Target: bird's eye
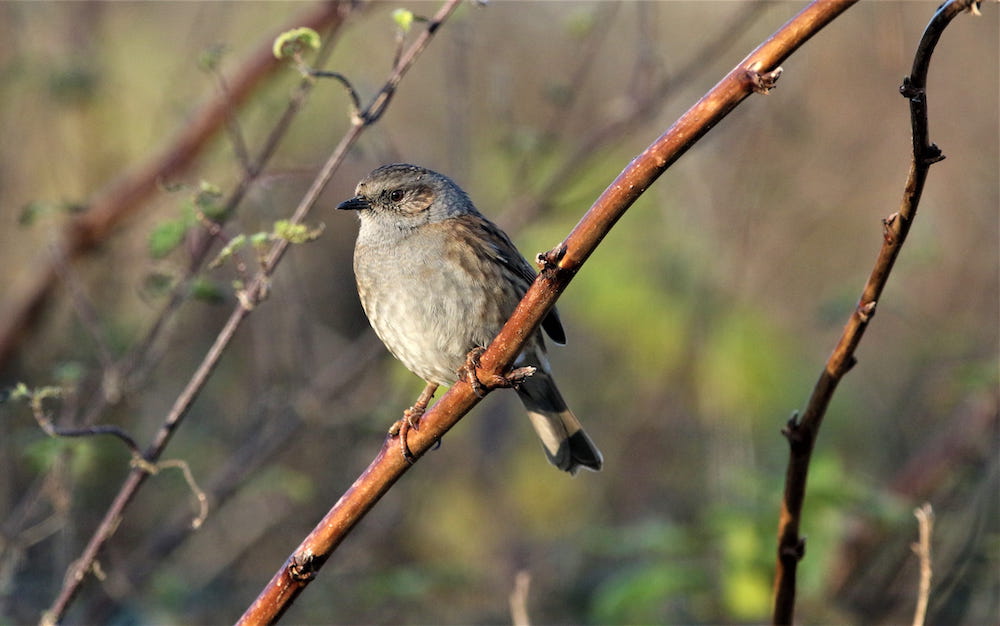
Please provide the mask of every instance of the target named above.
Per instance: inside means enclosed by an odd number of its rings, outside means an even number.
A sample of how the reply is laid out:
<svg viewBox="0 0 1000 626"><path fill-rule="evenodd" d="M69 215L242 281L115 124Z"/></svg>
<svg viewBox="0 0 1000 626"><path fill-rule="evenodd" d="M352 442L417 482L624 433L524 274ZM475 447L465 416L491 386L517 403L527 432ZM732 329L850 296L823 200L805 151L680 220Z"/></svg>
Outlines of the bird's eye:
<svg viewBox="0 0 1000 626"><path fill-rule="evenodd" d="M398 202L402 200L404 196L403 190L399 189L393 189L389 194L390 200L394 202Z"/></svg>

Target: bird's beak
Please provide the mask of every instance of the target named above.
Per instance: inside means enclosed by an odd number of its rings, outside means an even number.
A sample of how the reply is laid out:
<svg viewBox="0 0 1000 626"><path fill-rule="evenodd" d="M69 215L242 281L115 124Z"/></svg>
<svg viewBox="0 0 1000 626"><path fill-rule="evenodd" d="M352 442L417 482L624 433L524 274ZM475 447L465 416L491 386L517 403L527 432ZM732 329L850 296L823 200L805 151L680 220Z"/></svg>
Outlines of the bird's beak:
<svg viewBox="0 0 1000 626"><path fill-rule="evenodd" d="M358 210L369 209L370 205L367 199L362 196L356 196L339 204L336 208L342 210Z"/></svg>

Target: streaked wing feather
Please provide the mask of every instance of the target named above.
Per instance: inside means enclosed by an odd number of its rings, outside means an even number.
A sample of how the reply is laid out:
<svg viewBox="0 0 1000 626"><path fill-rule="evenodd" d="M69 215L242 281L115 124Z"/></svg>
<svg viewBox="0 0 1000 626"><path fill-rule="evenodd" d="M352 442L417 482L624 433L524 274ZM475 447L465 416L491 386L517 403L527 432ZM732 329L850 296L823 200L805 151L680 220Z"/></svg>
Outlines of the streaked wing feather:
<svg viewBox="0 0 1000 626"><path fill-rule="evenodd" d="M469 240L484 244L483 253L494 258L509 268L517 279L514 285L519 298L523 297L536 276L535 271L506 234L497 226L481 215L468 214L456 218L473 231L479 231ZM542 322L542 327L552 340L559 345L564 345L567 339L557 309L553 307Z"/></svg>

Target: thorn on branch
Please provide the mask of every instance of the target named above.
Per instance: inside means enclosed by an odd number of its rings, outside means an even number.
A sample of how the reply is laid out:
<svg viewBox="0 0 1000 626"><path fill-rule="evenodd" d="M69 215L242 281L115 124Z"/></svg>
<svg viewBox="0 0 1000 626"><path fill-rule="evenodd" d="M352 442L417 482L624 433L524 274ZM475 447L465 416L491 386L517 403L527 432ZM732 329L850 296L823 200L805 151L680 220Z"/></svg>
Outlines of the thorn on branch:
<svg viewBox="0 0 1000 626"><path fill-rule="evenodd" d="M922 151L921 160L922 164L927 166L936 163L945 159L944 155L939 147L932 143Z"/></svg>
<svg viewBox="0 0 1000 626"><path fill-rule="evenodd" d="M803 440L800 428L801 424L799 420L800 416L798 411L794 411L780 432L788 440L790 445L794 447Z"/></svg>
<svg viewBox="0 0 1000 626"><path fill-rule="evenodd" d="M783 73L783 67L779 67L769 72L761 73L762 64L759 61L747 68L745 75L749 83L752 90L756 93L765 95L775 88L777 81Z"/></svg>

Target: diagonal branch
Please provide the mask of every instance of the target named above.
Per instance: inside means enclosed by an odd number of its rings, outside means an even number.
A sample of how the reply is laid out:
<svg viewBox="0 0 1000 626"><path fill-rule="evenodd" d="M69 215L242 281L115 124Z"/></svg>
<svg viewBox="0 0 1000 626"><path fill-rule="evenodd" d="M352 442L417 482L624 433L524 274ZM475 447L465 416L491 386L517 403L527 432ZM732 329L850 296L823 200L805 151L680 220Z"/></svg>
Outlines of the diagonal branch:
<svg viewBox="0 0 1000 626"><path fill-rule="evenodd" d="M479 377L483 381L507 371L522 347L600 241L642 193L674 162L751 93L766 90L768 79L776 77L779 64L837 16L854 4L855 0L819 0L807 6L744 59L664 133L626 167L596 201L567 238L556 249L539 257L544 261L541 272L512 315L480 360ZM299 595L355 525L411 466L388 439L374 460L278 570L240 620L240 624L273 624ZM411 430L407 443L418 459L480 400L467 382L459 381L422 418L419 430Z"/></svg>
<svg viewBox="0 0 1000 626"><path fill-rule="evenodd" d="M875 311L876 305L915 216L930 165L944 158L940 150L928 140L926 85L929 64L935 45L946 27L954 17L979 3L973 0L952 0L939 8L925 30L914 59L911 75L905 78L900 92L910 100L913 143L911 165L899 210L883 220L884 240L873 269L864 287L859 301L815 386L807 406L801 417L792 416L783 432L789 442L790 453L779 525L778 551L774 584L774 612L772 618L773 624L789 624L793 623L797 565L804 554L805 544L799 533L809 463L816 438L827 408L839 382L856 362L854 354Z"/></svg>
<svg viewBox="0 0 1000 626"><path fill-rule="evenodd" d="M113 361L100 334L96 315L79 286L71 265L64 256L65 248L53 250L52 266L68 288L80 321L92 336L98 348L104 372L99 391L91 393L91 398L82 410L82 418L77 421L85 427L79 432L88 433L113 432L106 427L93 426L110 403L118 401L138 385L149 373L158 359L154 347L165 332L168 322L190 295L191 285L202 268L212 248L214 237L209 233L200 232L192 248L185 273L174 286L143 338L118 361ZM268 135L255 159L251 161L246 154L246 147L235 148L244 174L223 205L219 216L209 226L221 231L221 224L231 217L264 170L312 89L315 81L304 79L289 99L284 111ZM305 21L316 26L328 25L327 31L332 35L351 11L351 5L329 3L315 18L307 16ZM237 73L237 84L247 84L246 76L255 76L253 69L261 65L261 58L271 59L271 42L267 42ZM237 135L234 114L238 103L234 101L232 90L219 72L214 70L221 84L220 97L226 100L228 124L235 139ZM322 64L332 51L331 36L317 55L316 62ZM116 435L128 445L135 459L142 459L142 454L133 439ZM22 502L34 501L36 495L33 489L21 495ZM108 378L114 379L117 392L112 395L106 389ZM187 136L193 132L188 130L181 134Z"/></svg>
<svg viewBox="0 0 1000 626"><path fill-rule="evenodd" d="M271 248L258 272L193 375L174 403L144 455L144 461L155 463L208 379L245 318L268 293L271 276L290 244L287 239L278 239ZM459 4L460 0L448 0L404 54L390 73L383 88L361 115L357 117L321 170L290 219L291 224L300 224L313 206L349 148L368 126L372 125L385 110L395 92L396 87L429 43L437 29ZM66 579L58 597L52 606L42 617L42 623L59 623L87 575L93 570L99 553L118 527L125 509L131 502L149 474L148 470L137 466L130 472L81 556L68 570Z"/></svg>
<svg viewBox="0 0 1000 626"><path fill-rule="evenodd" d="M269 43L259 48L230 83L228 91L209 102L193 115L192 120L159 155L123 177L110 183L91 200L86 211L71 221L60 235L58 257L72 260L99 245L121 221L136 212L162 181L175 177L189 167L216 133L225 123L231 109L242 104L252 95L260 82L279 68ZM57 267L53 263L41 260L35 273L22 293L13 295L14 301L10 311L0 321L0 365L10 358L58 281ZM343 7L328 1L306 14L299 16L297 25L306 25L319 29L343 19Z"/></svg>

